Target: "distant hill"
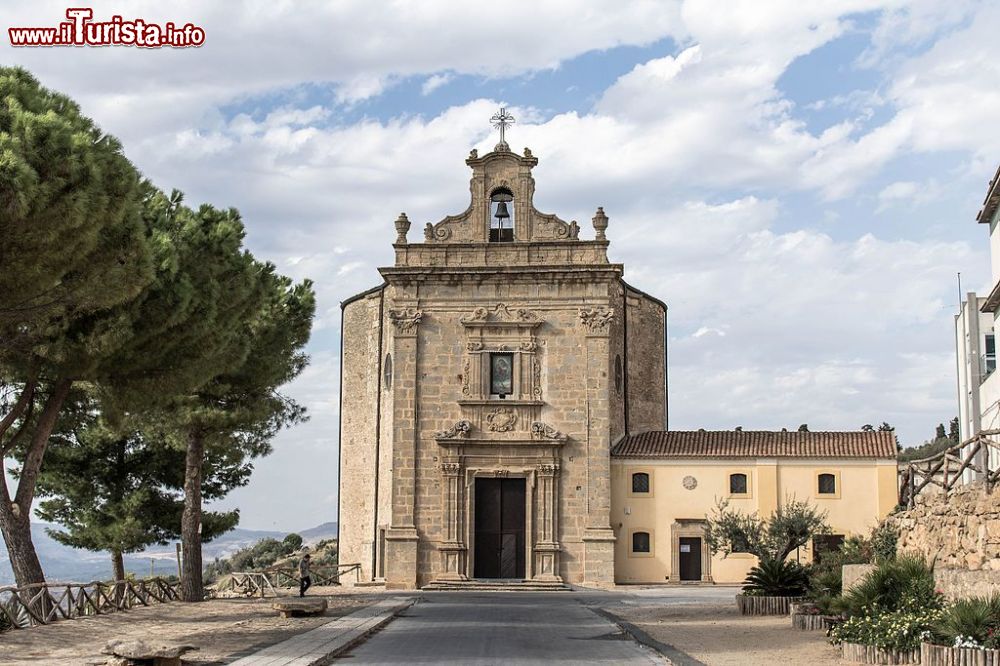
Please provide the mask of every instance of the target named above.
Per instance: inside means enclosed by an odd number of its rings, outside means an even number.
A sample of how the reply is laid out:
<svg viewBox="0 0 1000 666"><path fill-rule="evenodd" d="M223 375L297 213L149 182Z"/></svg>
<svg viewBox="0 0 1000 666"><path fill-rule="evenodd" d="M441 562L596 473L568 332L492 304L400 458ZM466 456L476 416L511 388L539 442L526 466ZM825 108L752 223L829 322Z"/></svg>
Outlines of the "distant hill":
<svg viewBox="0 0 1000 666"><path fill-rule="evenodd" d="M62 581L84 582L111 578L111 562L109 553L98 553L71 548L58 543L46 533L46 528L58 526L40 522L32 523L32 537L45 574L49 582ZM237 528L203 546L203 558L206 563L218 558L226 557L240 549L251 545L264 538L282 539L290 532L255 530ZM139 576L149 576L152 558L155 573L162 575L177 574L175 547L172 543L166 546L154 546L144 552L125 556L125 569ZM337 532L337 523L328 522L299 532L306 544L335 537ZM0 585L11 585L14 581L6 547L0 549Z"/></svg>

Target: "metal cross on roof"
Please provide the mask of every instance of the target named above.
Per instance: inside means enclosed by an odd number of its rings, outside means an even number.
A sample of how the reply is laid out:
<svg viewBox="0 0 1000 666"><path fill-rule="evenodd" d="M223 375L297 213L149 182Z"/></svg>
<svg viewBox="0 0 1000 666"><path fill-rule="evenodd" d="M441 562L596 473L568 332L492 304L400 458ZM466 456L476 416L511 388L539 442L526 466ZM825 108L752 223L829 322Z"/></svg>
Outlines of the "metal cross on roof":
<svg viewBox="0 0 1000 666"><path fill-rule="evenodd" d="M502 107L499 112L493 115L490 120L493 127L500 129L500 142L505 144L505 129L515 123L515 118Z"/></svg>

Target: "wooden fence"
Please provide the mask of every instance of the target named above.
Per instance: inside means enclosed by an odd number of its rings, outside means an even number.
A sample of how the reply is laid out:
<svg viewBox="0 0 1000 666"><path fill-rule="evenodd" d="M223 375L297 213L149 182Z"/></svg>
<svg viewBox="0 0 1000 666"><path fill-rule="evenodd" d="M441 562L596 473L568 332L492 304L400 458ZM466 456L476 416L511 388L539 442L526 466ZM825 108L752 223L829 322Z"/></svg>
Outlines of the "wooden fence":
<svg viewBox="0 0 1000 666"><path fill-rule="evenodd" d="M271 567L261 571L245 572L233 572L221 578L216 588L216 593L225 593L238 596L255 596L264 597L268 595L277 596L276 588L298 588L301 581L297 567ZM343 564L330 567L312 567L310 571L311 585L316 586L340 585L342 579L353 574L356 582L360 580L360 564Z"/></svg>
<svg viewBox="0 0 1000 666"><path fill-rule="evenodd" d="M22 587L0 587L0 631L48 624L58 620L78 618L123 611L136 607L166 602L179 599L179 582L171 582L161 578L151 578L113 582L65 583L49 583L35 584Z"/></svg>
<svg viewBox="0 0 1000 666"><path fill-rule="evenodd" d="M964 472L970 471L975 474L977 479L983 480L989 491L1000 478L1000 442L994 441L994 437L1000 435L1000 430L986 430L960 444L949 448L933 456L900 464L899 477L899 505L912 509L918 495L922 492L934 487L947 494L963 483Z"/></svg>

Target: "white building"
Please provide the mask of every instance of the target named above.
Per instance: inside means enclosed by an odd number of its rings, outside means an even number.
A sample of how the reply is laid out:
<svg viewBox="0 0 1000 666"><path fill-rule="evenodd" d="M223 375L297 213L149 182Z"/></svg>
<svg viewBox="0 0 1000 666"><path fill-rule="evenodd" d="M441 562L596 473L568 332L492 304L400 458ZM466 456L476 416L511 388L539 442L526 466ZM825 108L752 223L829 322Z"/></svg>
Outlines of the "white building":
<svg viewBox="0 0 1000 666"><path fill-rule="evenodd" d="M989 224L992 276L993 287L989 295L984 297L972 292L968 292L955 319L955 337L957 357L957 377L959 400L960 437L963 442L983 431L1000 430L1000 373L996 372L996 347L994 333L997 315L1000 310L1000 168L988 186L987 196L977 217L979 224ZM967 474L967 480L971 480L971 474Z"/></svg>

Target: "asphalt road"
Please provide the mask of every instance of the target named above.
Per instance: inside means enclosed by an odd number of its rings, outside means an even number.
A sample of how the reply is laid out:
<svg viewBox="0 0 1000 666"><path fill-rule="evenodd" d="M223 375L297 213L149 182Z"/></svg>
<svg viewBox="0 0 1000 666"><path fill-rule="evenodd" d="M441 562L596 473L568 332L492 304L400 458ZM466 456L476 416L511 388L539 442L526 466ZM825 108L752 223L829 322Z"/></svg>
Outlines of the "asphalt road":
<svg viewBox="0 0 1000 666"><path fill-rule="evenodd" d="M528 593L484 593L464 592L460 593L430 593L365 642L335 662L347 664L393 664L440 663L486 665L499 664L537 664L559 662L578 664L664 664L656 653L638 644L611 622L588 609L570 592Z"/></svg>

